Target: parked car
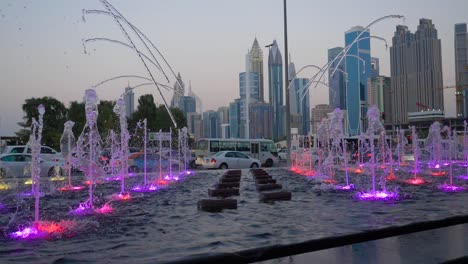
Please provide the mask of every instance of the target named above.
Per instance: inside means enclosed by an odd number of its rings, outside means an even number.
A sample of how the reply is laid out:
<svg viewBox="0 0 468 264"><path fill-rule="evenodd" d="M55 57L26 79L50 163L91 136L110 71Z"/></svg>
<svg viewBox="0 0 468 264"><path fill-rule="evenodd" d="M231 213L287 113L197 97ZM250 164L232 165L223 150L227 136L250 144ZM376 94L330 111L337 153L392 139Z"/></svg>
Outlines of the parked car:
<svg viewBox="0 0 468 264"><path fill-rule="evenodd" d="M64 159L61 153L47 146L41 146L39 157L44 160L58 162L64 162ZM30 146L26 145L18 145L14 146L6 146L5 150L4 150L3 154L12 153L32 154L32 150Z"/></svg>
<svg viewBox="0 0 468 264"><path fill-rule="evenodd" d="M32 156L31 154L13 153L9 153L0 155L0 175L7 177L31 177L30 171ZM41 172L41 177L51 177L56 176L56 173L63 176L63 169L64 163L59 161L51 161L45 160L39 157ZM56 170L56 166L58 166L58 171Z"/></svg>
<svg viewBox="0 0 468 264"><path fill-rule="evenodd" d="M278 151L278 155L279 161L286 161L287 159L287 154L286 149L282 149Z"/></svg>
<svg viewBox="0 0 468 264"><path fill-rule="evenodd" d="M252 158L241 152L235 151L221 151L216 153L210 157L203 158L201 166L206 169L215 169L213 168L228 169L257 168L261 165L260 160Z"/></svg>
<svg viewBox="0 0 468 264"><path fill-rule="evenodd" d="M147 153L146 158L146 168L147 172L154 172L159 170L159 164L161 159L161 168L164 170L168 170L171 165L173 170L184 167L184 164L178 160L173 159L171 160L165 156L161 156L158 154L151 153ZM128 171L133 173L144 172L144 152L138 152L131 155L128 159Z"/></svg>

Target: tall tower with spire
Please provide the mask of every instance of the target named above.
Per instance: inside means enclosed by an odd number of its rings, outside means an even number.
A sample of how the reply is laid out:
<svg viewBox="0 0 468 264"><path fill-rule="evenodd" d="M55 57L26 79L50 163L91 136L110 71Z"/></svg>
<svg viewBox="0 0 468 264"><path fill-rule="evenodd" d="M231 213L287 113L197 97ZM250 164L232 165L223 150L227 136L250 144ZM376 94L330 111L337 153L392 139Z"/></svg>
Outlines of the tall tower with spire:
<svg viewBox="0 0 468 264"><path fill-rule="evenodd" d="M272 129L273 133L273 140L280 140L284 137L285 133L284 128L284 119L283 92L283 76L282 72L283 67L282 62L282 57L279 49L276 40L274 40L270 47L268 60L269 84L269 102L272 106L273 112L273 125Z"/></svg>
<svg viewBox="0 0 468 264"><path fill-rule="evenodd" d="M185 92L185 85L182 80L182 78L180 72L179 72L177 76L177 80L174 85L174 93L171 102L171 107L180 108L178 109L183 109L182 102L182 97L184 96Z"/></svg>
<svg viewBox="0 0 468 264"><path fill-rule="evenodd" d="M259 78L259 101L264 102L265 98L264 97L264 93L263 62L263 53L260 47L256 38L255 38L251 49L249 53L251 65L250 66L250 71L253 72L257 73Z"/></svg>

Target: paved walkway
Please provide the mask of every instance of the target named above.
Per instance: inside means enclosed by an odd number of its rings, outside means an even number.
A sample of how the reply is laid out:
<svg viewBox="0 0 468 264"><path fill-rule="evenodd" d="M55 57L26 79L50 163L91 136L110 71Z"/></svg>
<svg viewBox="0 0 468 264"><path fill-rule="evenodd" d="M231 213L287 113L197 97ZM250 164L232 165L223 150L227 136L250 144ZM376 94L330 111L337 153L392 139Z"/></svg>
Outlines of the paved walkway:
<svg viewBox="0 0 468 264"><path fill-rule="evenodd" d="M260 262L257 263L267 264L286 263L294 264L319 263L323 264L374 263L390 263L394 264L415 263L421 263L425 264L436 263L452 260L468 256L468 224L462 224L453 226L398 236L329 249ZM468 263L468 258L464 258L460 263Z"/></svg>

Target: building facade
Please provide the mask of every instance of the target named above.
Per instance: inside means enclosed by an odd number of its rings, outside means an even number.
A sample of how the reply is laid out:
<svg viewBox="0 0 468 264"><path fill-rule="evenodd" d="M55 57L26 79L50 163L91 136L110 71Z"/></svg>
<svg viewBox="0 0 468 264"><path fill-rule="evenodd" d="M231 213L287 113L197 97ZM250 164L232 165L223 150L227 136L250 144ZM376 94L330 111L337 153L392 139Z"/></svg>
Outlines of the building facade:
<svg viewBox="0 0 468 264"><path fill-rule="evenodd" d="M240 138L241 121L240 118L240 99L235 99L234 102L229 103L229 115L230 133L230 137L233 138Z"/></svg>
<svg viewBox="0 0 468 264"><path fill-rule="evenodd" d="M240 113L241 125L244 129L247 129L247 121L248 123L247 112L249 111L247 107L247 90L249 90L249 103L251 103L259 101L259 75L255 72L250 72L248 75L247 72L241 72L239 75L240 104ZM251 135L247 135L247 131L240 132L241 138L245 138ZM247 79L250 84L247 86ZM248 122L251 124L251 121Z"/></svg>
<svg viewBox="0 0 468 264"><path fill-rule="evenodd" d="M125 87L125 92L124 99L123 97L126 107L126 116L127 118L131 118L135 110L134 99L134 94L131 87L127 87L126 89Z"/></svg>
<svg viewBox="0 0 468 264"><path fill-rule="evenodd" d="M398 26L392 40L392 46L390 49L390 53L392 97L392 117L394 125L409 124L408 113L417 112L425 110L444 110L441 47L441 42L438 38L437 31L434 25L430 19L420 19L417 31L413 35L406 26Z"/></svg>
<svg viewBox="0 0 468 264"><path fill-rule="evenodd" d="M263 62L263 54L262 50L259 45L257 39L255 38L251 49L249 53L250 60L251 64L250 67L250 71L253 72L257 73L258 77L258 100L263 102L265 101L264 94L264 83Z"/></svg>
<svg viewBox="0 0 468 264"><path fill-rule="evenodd" d="M345 66L347 74L346 101L348 131L349 136L359 135L361 132L366 130L367 99L368 81L370 78L371 71L370 40L370 34L369 29L363 32L364 28L360 26L356 26L345 32L345 44L348 49L347 55L348 54L352 56L345 56ZM354 41L359 38L360 40Z"/></svg>
<svg viewBox="0 0 468 264"><path fill-rule="evenodd" d="M188 96L182 96L180 99L180 103L181 109L185 117L187 117L187 113L194 112L196 112L196 100L194 97Z"/></svg>
<svg viewBox="0 0 468 264"><path fill-rule="evenodd" d="M272 106L273 111L272 134L274 140L279 140L283 138L285 134L284 125L284 118L281 117L284 115L281 110L284 103L283 100L283 89L282 58L280 51L277 44L275 39L270 47L268 60L269 84L269 102Z"/></svg>
<svg viewBox="0 0 468 264"><path fill-rule="evenodd" d="M317 133L317 129L321 122L323 118L327 118L329 112L330 114L335 109L328 105L324 104L319 104L317 105L311 109L311 131L312 135Z"/></svg>
<svg viewBox="0 0 468 264"><path fill-rule="evenodd" d="M177 76L177 80L174 84L174 91L173 96L171 100L171 107L180 108L178 109L183 109L182 102L182 97L184 96L185 92L185 85L182 80L181 74L179 72Z"/></svg>
<svg viewBox="0 0 468 264"><path fill-rule="evenodd" d="M250 138L259 138L272 139L272 133L271 129L272 125L272 105L264 102L258 101L250 104L250 123L251 121L250 130Z"/></svg>
<svg viewBox="0 0 468 264"><path fill-rule="evenodd" d="M328 74L329 86L329 105L334 108L346 109L346 79L347 77L345 71L345 66L344 59L338 66L339 58L333 63L331 64L329 70ZM328 50L328 61L329 63L339 56L343 49L342 47L336 47ZM338 68L333 76L331 76L336 67Z"/></svg>
<svg viewBox="0 0 468 264"><path fill-rule="evenodd" d="M468 40L467 23L461 23L459 24L455 24L455 62L456 84L456 114L457 118L464 118L468 117Z"/></svg>

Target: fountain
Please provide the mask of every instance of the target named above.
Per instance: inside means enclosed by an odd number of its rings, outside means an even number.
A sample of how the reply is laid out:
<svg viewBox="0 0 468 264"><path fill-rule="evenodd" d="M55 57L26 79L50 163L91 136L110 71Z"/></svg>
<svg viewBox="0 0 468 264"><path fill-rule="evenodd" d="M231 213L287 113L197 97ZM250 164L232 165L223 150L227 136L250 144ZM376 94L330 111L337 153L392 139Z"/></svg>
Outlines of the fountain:
<svg viewBox="0 0 468 264"><path fill-rule="evenodd" d="M457 186L453 184L453 158L452 156L454 152L454 148L456 151L456 133L455 129L451 134L451 129L447 126L446 126L442 129L447 133L448 143L448 152L449 174L449 184L445 183L439 186L439 189L446 192L456 192L465 190L466 189L462 186Z"/></svg>
<svg viewBox="0 0 468 264"><path fill-rule="evenodd" d="M78 166L84 173L89 184L89 196L88 200L78 206L78 208L71 211L72 214L85 215L99 213L107 213L111 211L110 205L106 204L101 208L94 208L93 186L99 181L99 176L103 173L100 167L99 160L101 149L101 138L97 129L98 107L98 98L94 89L86 89L84 98L86 117L86 123L80 136L79 136L76 148L76 162Z"/></svg>
<svg viewBox="0 0 468 264"><path fill-rule="evenodd" d="M428 163L429 167L433 169L437 169L437 171L430 174L436 176L441 176L445 175L445 172L441 170L442 164L442 147L441 126L439 122L435 121L430 127L428 136L425 142L425 148L430 154L430 162Z"/></svg>
<svg viewBox="0 0 468 264"><path fill-rule="evenodd" d="M467 126L468 128L467 124L468 124L466 120L464 120L464 125L463 144L463 158L464 164L466 168L466 171L464 175L460 175L459 178L461 179L468 180L468 139L467 130L468 132Z"/></svg>
<svg viewBox="0 0 468 264"><path fill-rule="evenodd" d="M147 143L148 139L147 130L147 121L146 117L143 121L139 121L137 124L137 129L139 128L143 129L143 142L144 162L143 167L144 171L143 172L144 180L142 185L141 186L139 185L133 188L132 190L136 192L152 192L158 190L158 187L154 184L150 184L148 179L147 162Z"/></svg>
<svg viewBox="0 0 468 264"><path fill-rule="evenodd" d="M329 128L332 141L332 151L336 156L339 160L343 160L344 169L345 173L346 185L343 186L338 184L337 189L344 190L350 190L354 189L354 185L349 183L348 160L347 155L348 157L347 150L347 142L345 138L343 124L343 112L337 107L333 112L332 117L330 121L330 128Z"/></svg>
<svg viewBox="0 0 468 264"><path fill-rule="evenodd" d="M376 106L371 106L368 110L367 114L368 122L368 127L366 133L364 133L366 141L369 141L370 155L370 161L368 165L370 168L372 180L372 190L367 192L362 192L358 194L358 198L362 200L392 200L400 198L396 192L391 192L386 190L386 179L385 174L381 175L379 183L381 189L379 192L376 188L376 170L377 164L375 146L374 142L376 134L380 135L378 144L386 144L385 135L382 139L382 132L386 132L380 120L380 112ZM384 148L383 153L380 153L381 157L385 157L387 152Z"/></svg>
<svg viewBox="0 0 468 264"><path fill-rule="evenodd" d="M113 110L115 114L119 117L120 129L120 152L119 150L121 169L120 177L121 183L121 190L119 194L112 195L111 199L116 200L128 200L131 198L130 193L125 191L125 178L128 177L128 155L129 157L128 143L130 138L129 133L127 127L126 110L125 101L121 98L119 98L116 103Z"/></svg>
<svg viewBox="0 0 468 264"><path fill-rule="evenodd" d="M79 190L84 189L84 186L73 186L71 181L72 165L72 152L76 144L76 140L73 134L72 129L75 123L72 121L67 121L64 125L64 131L62 136L60 140L60 146L61 152L64 157L66 162L65 164L65 168L67 171L68 181L68 185L59 188L60 191Z"/></svg>
<svg viewBox="0 0 468 264"><path fill-rule="evenodd" d="M413 178L406 180L405 182L409 184L416 185L427 183L427 181L422 178L418 177L419 167L419 161L421 150L420 152L419 144L418 135L417 135L415 126L411 126L412 136L412 146L414 158L413 162L414 166L411 172L413 173Z"/></svg>
<svg viewBox="0 0 468 264"><path fill-rule="evenodd" d="M69 234L74 227L74 223L70 221L61 221L57 223L46 221L40 221L39 216L39 203L41 195L40 190L40 170L41 172L39 154L41 149L41 145L43 126L43 118L45 111L44 105L40 104L38 107L39 117L37 122L35 118L32 119L32 126L31 133L28 144L31 148L31 154L32 158L31 165L32 189L35 200L34 205L34 221L32 226L19 228L19 230L10 234L10 237L16 239L31 239L46 238L61 236Z"/></svg>
<svg viewBox="0 0 468 264"><path fill-rule="evenodd" d="M405 147L408 143L408 141L405 136L405 130L403 129L398 129L397 127L397 143L396 150L398 158L398 165L400 166L404 166L406 162L404 158L405 151Z"/></svg>

